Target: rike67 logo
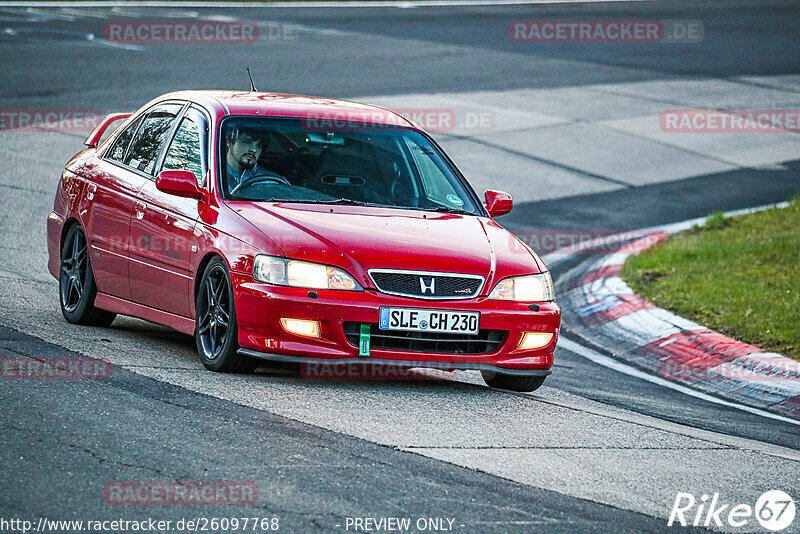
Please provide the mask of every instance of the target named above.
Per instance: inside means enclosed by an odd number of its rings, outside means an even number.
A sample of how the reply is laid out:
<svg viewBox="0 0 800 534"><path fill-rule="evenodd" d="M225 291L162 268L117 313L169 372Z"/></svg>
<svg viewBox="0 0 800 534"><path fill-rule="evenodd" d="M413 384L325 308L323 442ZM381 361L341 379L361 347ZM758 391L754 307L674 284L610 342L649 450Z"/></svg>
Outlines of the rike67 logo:
<svg viewBox="0 0 800 534"><path fill-rule="evenodd" d="M754 506L744 503L725 503L720 500L718 492L712 495L704 494L698 499L690 493L678 493L674 502L668 521L668 527L676 523L682 526L697 526L717 528L728 527L738 528L747 527L752 528L754 519L764 529L775 532L783 531L793 523L796 512L795 503L791 496L781 490L772 490L764 493L757 499Z"/></svg>

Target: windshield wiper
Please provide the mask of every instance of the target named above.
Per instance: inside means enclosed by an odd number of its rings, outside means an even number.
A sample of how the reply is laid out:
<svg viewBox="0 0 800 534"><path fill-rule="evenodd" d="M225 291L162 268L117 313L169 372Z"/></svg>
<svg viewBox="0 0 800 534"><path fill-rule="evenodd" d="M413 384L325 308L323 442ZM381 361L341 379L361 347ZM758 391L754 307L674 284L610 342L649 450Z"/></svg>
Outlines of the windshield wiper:
<svg viewBox="0 0 800 534"><path fill-rule="evenodd" d="M455 208L446 206L439 206L431 208L419 208L425 211L442 212L467 215L476 216L476 214L470 211L464 210L459 208Z"/></svg>
<svg viewBox="0 0 800 534"><path fill-rule="evenodd" d="M378 207L436 212L443 212L457 214L476 216L473 212L457 208L445 206L428 207L408 206L384 204L361 201L346 198L330 199L286 199L271 197L260 201L267 202L299 203L334 205L350 205L355 206Z"/></svg>
<svg viewBox="0 0 800 534"><path fill-rule="evenodd" d="M383 206L380 204L376 204L344 198L332 199L292 199L270 198L261 200L265 202L300 203L319 204L345 205L366 206Z"/></svg>

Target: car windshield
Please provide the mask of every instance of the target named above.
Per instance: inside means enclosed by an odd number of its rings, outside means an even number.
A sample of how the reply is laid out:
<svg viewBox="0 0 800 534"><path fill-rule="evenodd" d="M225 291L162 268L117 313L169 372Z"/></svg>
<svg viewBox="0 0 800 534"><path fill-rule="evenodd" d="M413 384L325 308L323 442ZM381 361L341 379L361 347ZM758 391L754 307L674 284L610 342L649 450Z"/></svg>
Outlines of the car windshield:
<svg viewBox="0 0 800 534"><path fill-rule="evenodd" d="M232 117L224 120L219 150L222 164L220 184L223 196L229 200L303 202L391 207L482 215L472 190L461 181L434 145L422 133L407 128L364 123L310 119Z"/></svg>

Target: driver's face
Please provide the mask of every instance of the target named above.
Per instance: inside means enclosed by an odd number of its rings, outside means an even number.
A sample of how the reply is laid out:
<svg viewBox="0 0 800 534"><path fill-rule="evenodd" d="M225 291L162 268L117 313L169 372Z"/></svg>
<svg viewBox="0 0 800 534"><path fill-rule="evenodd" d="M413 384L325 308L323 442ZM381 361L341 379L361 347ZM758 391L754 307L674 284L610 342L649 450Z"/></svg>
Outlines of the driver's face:
<svg viewBox="0 0 800 534"><path fill-rule="evenodd" d="M228 159L234 161L243 168L249 169L255 166L262 151L262 143L260 138L252 134L246 132L239 135L235 141L229 146L228 155Z"/></svg>

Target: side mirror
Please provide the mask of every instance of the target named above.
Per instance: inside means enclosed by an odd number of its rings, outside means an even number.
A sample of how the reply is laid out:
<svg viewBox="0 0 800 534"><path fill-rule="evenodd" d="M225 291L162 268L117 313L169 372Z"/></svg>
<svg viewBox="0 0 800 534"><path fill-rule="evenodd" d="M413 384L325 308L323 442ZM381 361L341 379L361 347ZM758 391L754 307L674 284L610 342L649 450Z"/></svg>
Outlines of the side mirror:
<svg viewBox="0 0 800 534"><path fill-rule="evenodd" d="M509 213L513 207L512 197L505 192L492 190L487 190L484 195L486 208L490 215L494 217Z"/></svg>
<svg viewBox="0 0 800 534"><path fill-rule="evenodd" d="M156 188L165 193L186 198L202 199L204 196L204 192L198 185L197 178L193 172L185 170L165 170L160 172L156 180Z"/></svg>

